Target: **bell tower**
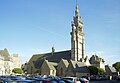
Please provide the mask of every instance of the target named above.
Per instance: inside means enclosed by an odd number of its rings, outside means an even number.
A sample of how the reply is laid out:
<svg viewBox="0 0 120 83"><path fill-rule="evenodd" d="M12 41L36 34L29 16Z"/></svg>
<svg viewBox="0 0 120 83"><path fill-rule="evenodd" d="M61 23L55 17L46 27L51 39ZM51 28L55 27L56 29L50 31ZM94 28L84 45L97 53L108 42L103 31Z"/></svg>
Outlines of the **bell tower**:
<svg viewBox="0 0 120 83"><path fill-rule="evenodd" d="M75 61L80 61L84 62L84 36L83 27L83 23L81 19L81 16L79 14L78 4L76 4L75 15L74 17L73 15L73 20L71 24L72 28L71 37L71 59Z"/></svg>

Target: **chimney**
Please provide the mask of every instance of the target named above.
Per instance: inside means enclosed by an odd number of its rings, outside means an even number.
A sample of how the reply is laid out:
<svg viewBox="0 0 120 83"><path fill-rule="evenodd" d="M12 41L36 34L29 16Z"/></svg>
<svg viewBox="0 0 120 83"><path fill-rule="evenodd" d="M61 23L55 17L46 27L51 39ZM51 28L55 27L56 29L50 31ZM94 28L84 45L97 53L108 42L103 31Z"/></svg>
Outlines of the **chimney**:
<svg viewBox="0 0 120 83"><path fill-rule="evenodd" d="M54 54L55 50L54 46L53 48L52 46L52 56Z"/></svg>

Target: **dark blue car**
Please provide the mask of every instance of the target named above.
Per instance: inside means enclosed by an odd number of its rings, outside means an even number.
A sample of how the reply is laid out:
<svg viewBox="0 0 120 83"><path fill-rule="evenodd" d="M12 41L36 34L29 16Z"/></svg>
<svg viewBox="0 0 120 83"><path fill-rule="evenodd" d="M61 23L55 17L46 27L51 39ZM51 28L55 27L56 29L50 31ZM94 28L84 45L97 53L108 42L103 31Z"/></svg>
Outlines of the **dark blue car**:
<svg viewBox="0 0 120 83"><path fill-rule="evenodd" d="M31 80L19 79L20 80L16 80L13 82L11 83L36 83L35 80Z"/></svg>

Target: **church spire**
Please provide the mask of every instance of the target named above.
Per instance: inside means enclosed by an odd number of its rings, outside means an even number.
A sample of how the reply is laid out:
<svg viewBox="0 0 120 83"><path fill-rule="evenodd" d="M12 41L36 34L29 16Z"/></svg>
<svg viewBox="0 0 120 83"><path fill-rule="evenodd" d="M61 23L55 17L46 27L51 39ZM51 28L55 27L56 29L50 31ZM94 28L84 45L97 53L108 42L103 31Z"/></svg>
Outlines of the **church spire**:
<svg viewBox="0 0 120 83"><path fill-rule="evenodd" d="M76 5L75 16L78 16L79 14L78 4L76 2Z"/></svg>
<svg viewBox="0 0 120 83"><path fill-rule="evenodd" d="M76 6L75 11L75 15L73 19L74 19L74 23L77 28L79 25L79 24L83 24L81 17L79 14L79 10L77 0L76 2Z"/></svg>
<svg viewBox="0 0 120 83"><path fill-rule="evenodd" d="M71 40L71 56L72 60L76 61L80 61L82 59L83 62L84 60L84 36L83 27L83 23L81 19L81 16L79 14L79 10L77 0L76 1L75 16L73 18L72 25Z"/></svg>

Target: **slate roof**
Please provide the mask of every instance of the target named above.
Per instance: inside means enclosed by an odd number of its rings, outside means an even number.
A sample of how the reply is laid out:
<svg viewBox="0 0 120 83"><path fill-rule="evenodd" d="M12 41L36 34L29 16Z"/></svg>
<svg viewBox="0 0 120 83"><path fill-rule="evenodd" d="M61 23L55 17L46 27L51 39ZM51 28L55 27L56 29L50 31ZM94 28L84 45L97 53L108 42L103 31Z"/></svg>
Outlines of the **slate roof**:
<svg viewBox="0 0 120 83"><path fill-rule="evenodd" d="M89 73L89 71L85 63L85 62L72 61L71 59L71 62L73 66L75 71L81 73Z"/></svg>
<svg viewBox="0 0 120 83"><path fill-rule="evenodd" d="M116 72L115 68L110 66L109 67L112 72Z"/></svg>
<svg viewBox="0 0 120 83"><path fill-rule="evenodd" d="M100 62L104 62L103 63L105 62L104 59L103 59L95 54L96 55L92 55L91 59L90 57L90 62L91 64L95 64L96 62L96 64Z"/></svg>
<svg viewBox="0 0 120 83"><path fill-rule="evenodd" d="M105 67L107 72L107 68L108 69L113 73L117 71L116 70L114 67L107 65Z"/></svg>
<svg viewBox="0 0 120 83"><path fill-rule="evenodd" d="M73 60L71 60L73 66L75 69L78 65L78 67L86 66L85 62L72 61Z"/></svg>
<svg viewBox="0 0 120 83"><path fill-rule="evenodd" d="M0 54L2 58L3 57L5 61L9 61L10 59L10 55L7 49L5 48L4 50L0 50Z"/></svg>
<svg viewBox="0 0 120 83"><path fill-rule="evenodd" d="M44 60L45 59L49 61L50 62L52 62L59 63L61 59L65 59L69 61L71 58L71 50L69 50L65 51L55 52L52 54L52 52L50 53L41 54L37 54L33 55L31 59L30 59L28 63L33 63L35 68L39 69L41 66Z"/></svg>
<svg viewBox="0 0 120 83"><path fill-rule="evenodd" d="M56 70L55 67L59 64L52 62L48 62L48 65L50 69Z"/></svg>
<svg viewBox="0 0 120 83"><path fill-rule="evenodd" d="M89 73L89 71L87 67L88 66L83 66L78 68L77 67L76 72L85 73Z"/></svg>
<svg viewBox="0 0 120 83"><path fill-rule="evenodd" d="M9 54L7 49L5 48L4 50L0 50L0 54L3 56L10 56L10 54Z"/></svg>
<svg viewBox="0 0 120 83"><path fill-rule="evenodd" d="M66 67L68 67L69 63L67 60L63 59L62 60Z"/></svg>

